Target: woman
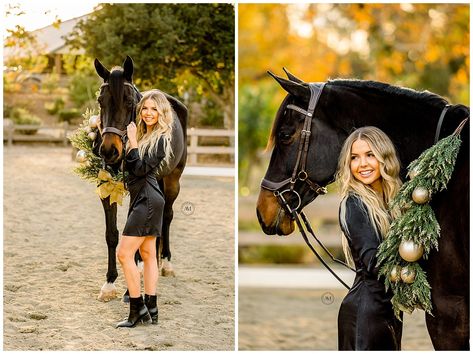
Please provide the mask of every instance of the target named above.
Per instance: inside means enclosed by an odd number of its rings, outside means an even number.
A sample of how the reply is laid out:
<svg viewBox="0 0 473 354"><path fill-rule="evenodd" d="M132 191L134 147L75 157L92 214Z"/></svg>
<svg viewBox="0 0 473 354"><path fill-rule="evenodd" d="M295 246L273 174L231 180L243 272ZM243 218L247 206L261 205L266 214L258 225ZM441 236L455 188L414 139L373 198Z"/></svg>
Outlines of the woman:
<svg viewBox="0 0 473 354"><path fill-rule="evenodd" d="M393 144L387 135L376 127L364 127L356 130L347 138L342 148L338 164L337 179L343 199L341 203L339 215L341 228L345 236L343 240L344 250L348 260L356 266L356 276L352 287L342 303L338 318L339 350L400 350L402 323L395 319L390 300L393 294L386 293L383 279L378 280L378 272L376 255L378 246L386 235L391 221L397 214L388 210L388 206L402 185L399 177L400 165Z"/></svg>
<svg viewBox="0 0 473 354"><path fill-rule="evenodd" d="M129 173L128 181L128 187L130 194L130 206L126 223L117 253L118 258L124 273L130 297L130 311L127 319L117 324L117 327L133 327L139 322L157 323L158 313L156 290L158 278L158 272L156 250L156 238L161 236L161 232L164 203L164 197L156 178L156 170L161 163L166 163L172 154L171 141L173 118L172 108L163 93L157 90L152 90L145 94L137 106L138 120L137 125L133 122L128 125L127 130L128 141L126 159L126 168ZM140 274L133 257L138 249L144 264L143 274L145 299L142 298L140 288Z"/></svg>

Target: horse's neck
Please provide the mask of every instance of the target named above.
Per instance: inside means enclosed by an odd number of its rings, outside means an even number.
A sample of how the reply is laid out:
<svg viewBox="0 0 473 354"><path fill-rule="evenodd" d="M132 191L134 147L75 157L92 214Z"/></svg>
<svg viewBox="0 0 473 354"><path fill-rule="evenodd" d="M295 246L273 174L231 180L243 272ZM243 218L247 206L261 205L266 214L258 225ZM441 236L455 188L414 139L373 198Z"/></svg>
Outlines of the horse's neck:
<svg viewBox="0 0 473 354"><path fill-rule="evenodd" d="M351 95L348 101L342 99L342 94L336 100L346 107L341 109L340 121L343 126L342 129L349 133L355 128L371 125L379 128L388 135L397 147L402 166L405 168L411 161L415 159L426 149L433 145L437 125L441 110L437 107L426 104L419 105L413 104L399 97L359 95ZM353 111L353 107L361 107ZM350 119L342 118L351 116Z"/></svg>

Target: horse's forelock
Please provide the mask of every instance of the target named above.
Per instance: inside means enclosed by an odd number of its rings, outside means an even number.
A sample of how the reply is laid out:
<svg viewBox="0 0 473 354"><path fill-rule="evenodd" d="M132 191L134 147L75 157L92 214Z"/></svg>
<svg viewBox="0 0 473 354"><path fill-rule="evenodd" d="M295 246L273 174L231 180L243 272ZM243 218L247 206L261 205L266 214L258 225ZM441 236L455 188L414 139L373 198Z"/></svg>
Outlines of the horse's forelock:
<svg viewBox="0 0 473 354"><path fill-rule="evenodd" d="M110 92L112 96L112 101L116 106L121 107L123 103L124 85L125 80L123 76L123 69L119 67L114 67L110 73L109 84Z"/></svg>
<svg viewBox="0 0 473 354"><path fill-rule="evenodd" d="M266 148L267 151L271 150L275 145L275 143L277 132L278 129L281 124L282 119L284 115L284 113L291 97L290 95L287 95L284 99L279 108L274 119L271 131Z"/></svg>

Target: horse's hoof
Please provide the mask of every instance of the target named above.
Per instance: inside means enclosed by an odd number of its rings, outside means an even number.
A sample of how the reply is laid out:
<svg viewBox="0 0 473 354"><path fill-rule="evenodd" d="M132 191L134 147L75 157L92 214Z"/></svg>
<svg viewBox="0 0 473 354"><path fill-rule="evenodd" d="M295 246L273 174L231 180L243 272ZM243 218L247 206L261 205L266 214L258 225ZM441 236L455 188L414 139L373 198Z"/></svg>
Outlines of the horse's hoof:
<svg viewBox="0 0 473 354"><path fill-rule="evenodd" d="M106 282L102 287L98 296L98 300L102 301L107 302L117 297L117 293L115 285L111 283Z"/></svg>
<svg viewBox="0 0 473 354"><path fill-rule="evenodd" d="M165 277L175 277L175 273L173 269L172 265L169 261L165 260L163 260L161 271L161 275Z"/></svg>

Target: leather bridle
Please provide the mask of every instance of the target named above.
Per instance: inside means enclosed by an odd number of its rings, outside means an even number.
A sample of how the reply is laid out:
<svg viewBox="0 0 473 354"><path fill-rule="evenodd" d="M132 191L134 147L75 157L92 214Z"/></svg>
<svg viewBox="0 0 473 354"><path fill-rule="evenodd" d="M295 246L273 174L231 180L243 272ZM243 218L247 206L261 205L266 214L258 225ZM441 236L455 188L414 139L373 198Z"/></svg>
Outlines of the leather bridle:
<svg viewBox="0 0 473 354"><path fill-rule="evenodd" d="M306 169L306 165L311 132L312 120L316 106L326 83L309 83L310 97L308 108L305 110L295 105L291 104L287 105L285 109L291 109L297 111L305 116L304 123L299 143L297 159L291 177L280 182L276 182L263 178L261 183L261 187L272 192L277 199L280 205L287 210L292 219L296 221L302 236L307 245L319 260L327 269L346 289L351 289L330 267L319 254L308 239L305 230L309 232L326 253L330 256L333 261L342 265L353 271L356 271L347 264L335 258L316 236L307 218L300 207L302 202L300 195L294 188L297 181L301 181L308 184L310 189L318 195L326 194L327 190L325 186L321 186L309 178ZM283 195L288 192L295 194L298 200L298 205L292 209ZM303 227L302 222L306 228Z"/></svg>
<svg viewBox="0 0 473 354"><path fill-rule="evenodd" d="M127 139L127 132L126 127L130 122L135 121L136 117L136 104L134 101L131 110L131 114L128 120L125 125L125 130L121 130L115 127L105 127L99 130L101 135L107 133L111 133L119 136L122 142L122 156L124 156L126 147ZM140 100L142 96L138 89L132 84L124 81L124 85L131 87L134 91L136 97ZM125 170L124 162L125 164L125 159L122 159L121 168L122 171L126 171ZM109 86L109 83L105 82L100 86L100 91L104 87ZM106 164L104 159L102 157L102 167L106 170ZM125 178L124 181L125 189L127 189L127 184Z"/></svg>
<svg viewBox="0 0 473 354"><path fill-rule="evenodd" d="M301 198L299 194L294 188L297 181L301 181L308 184L309 188L317 194L322 195L327 193L327 189L310 179L306 171L306 167L313 115L321 94L326 83L309 83L310 95L309 105L307 111L293 104L286 105L286 109L291 109L297 111L305 116L304 124L302 129L301 134L296 162L291 177L279 182L275 182L266 178L262 178L261 187L272 192L283 205L288 205L283 195L287 192L295 194L297 198L298 203L294 210L298 210L301 205ZM293 210L288 208L291 215Z"/></svg>

